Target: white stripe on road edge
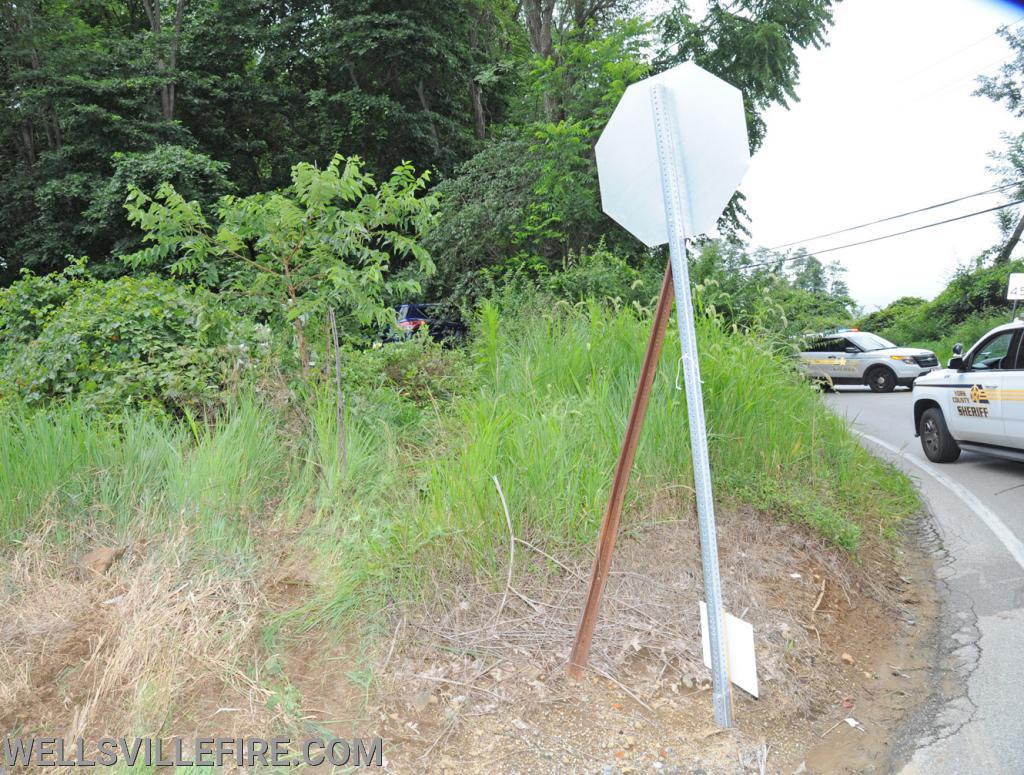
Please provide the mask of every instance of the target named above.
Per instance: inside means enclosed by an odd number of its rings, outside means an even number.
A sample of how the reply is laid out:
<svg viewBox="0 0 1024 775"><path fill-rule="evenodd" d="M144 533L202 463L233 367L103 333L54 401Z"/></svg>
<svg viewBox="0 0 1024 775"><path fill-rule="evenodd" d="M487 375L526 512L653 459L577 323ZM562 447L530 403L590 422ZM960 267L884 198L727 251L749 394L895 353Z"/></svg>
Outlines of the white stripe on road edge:
<svg viewBox="0 0 1024 775"><path fill-rule="evenodd" d="M934 470L923 462L905 454L903 450L871 435L856 431L863 438L895 454L904 460L913 464L944 486L963 501L988 527L1020 566L1024 569L1024 545L996 514L968 490L947 475Z"/></svg>

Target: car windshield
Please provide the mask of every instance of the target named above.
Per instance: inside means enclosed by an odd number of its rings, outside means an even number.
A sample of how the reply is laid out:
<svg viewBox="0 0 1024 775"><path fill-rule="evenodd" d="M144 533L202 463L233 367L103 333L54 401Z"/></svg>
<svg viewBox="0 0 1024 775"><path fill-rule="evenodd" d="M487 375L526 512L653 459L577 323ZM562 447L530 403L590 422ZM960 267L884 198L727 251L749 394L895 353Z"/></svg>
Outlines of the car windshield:
<svg viewBox="0 0 1024 775"><path fill-rule="evenodd" d="M895 348L896 345L876 335L859 331L858 333L850 333L845 336L864 351L871 351L885 349Z"/></svg>

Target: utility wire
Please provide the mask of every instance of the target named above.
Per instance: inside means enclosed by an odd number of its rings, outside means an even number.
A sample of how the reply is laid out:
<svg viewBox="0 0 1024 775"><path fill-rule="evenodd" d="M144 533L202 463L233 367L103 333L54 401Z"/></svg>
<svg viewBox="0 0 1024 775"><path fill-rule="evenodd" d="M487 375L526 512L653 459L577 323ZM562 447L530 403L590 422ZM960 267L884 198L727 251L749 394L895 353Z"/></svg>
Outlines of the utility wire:
<svg viewBox="0 0 1024 775"><path fill-rule="evenodd" d="M961 48L957 49L938 60L920 69L915 71L896 82L902 84L929 70L954 58L965 51L970 49L999 35L999 29ZM1000 25L1000 30L1004 27L1008 29L1016 27L1020 22L1024 21L1024 16L1004 25Z"/></svg>
<svg viewBox="0 0 1024 775"><path fill-rule="evenodd" d="M808 255L818 256L822 254L876 242L954 222L1000 210L1024 203L1024 198L1015 201L978 211L894 233L874 238L829 248L824 250L808 251ZM800 259L804 256L792 256L790 257L749 264L740 269L745 269L776 265Z"/></svg>
<svg viewBox="0 0 1024 775"><path fill-rule="evenodd" d="M770 250L776 250L816 240L865 228L871 226L939 208L970 199L1001 191L1008 188L1021 185L1021 181L1001 185L988 190L971 194L921 208L890 216L854 226L790 242L770 248Z"/></svg>

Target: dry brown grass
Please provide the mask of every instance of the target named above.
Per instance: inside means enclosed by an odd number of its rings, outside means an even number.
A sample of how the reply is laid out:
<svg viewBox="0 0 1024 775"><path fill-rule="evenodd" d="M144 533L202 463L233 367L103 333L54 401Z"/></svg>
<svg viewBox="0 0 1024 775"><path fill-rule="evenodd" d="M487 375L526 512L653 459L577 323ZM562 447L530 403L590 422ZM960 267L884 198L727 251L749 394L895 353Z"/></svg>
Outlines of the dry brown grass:
<svg viewBox="0 0 1024 775"><path fill-rule="evenodd" d="M0 731L21 734L61 734L69 738L141 733L164 734L187 727L203 715L216 716L218 709L231 708L223 720L249 729L266 729L272 720L266 708L267 690L250 677L265 600L251 569L220 566L215 573L193 558L186 528L171 538L147 545L135 544L102 576L86 571L76 562L91 546L77 542L77 549L57 551L46 527L10 551L0 575L0 607L7 612L0 628Z"/></svg>
<svg viewBox="0 0 1024 775"><path fill-rule="evenodd" d="M409 623L407 675L397 674L396 681L407 686L431 663L431 673L421 687L440 681L468 681L488 660L527 661L542 672L555 673L566 662L590 576L589 555L554 558L530 543L517 539L517 563L508 585L468 578L441 588L435 605ZM678 518L688 508L681 500L664 497L641 529L620 537L591 652L593 668L620 678L635 692L649 701L670 685L700 686L707 672L702 663L698 610L703 588L696 520ZM821 606L813 611L824 578L828 594L847 604L853 588L878 598L877 590L868 590L846 555L829 548L806 529L773 522L749 509L721 512L718 522L721 572L727 611L753 623L758 645L759 673L768 692L783 684L788 688L776 698L798 713L805 713L807 699L799 690L819 649L813 627L826 628L835 610ZM438 664L451 664L452 674L438 673ZM438 644L449 654L438 659Z"/></svg>

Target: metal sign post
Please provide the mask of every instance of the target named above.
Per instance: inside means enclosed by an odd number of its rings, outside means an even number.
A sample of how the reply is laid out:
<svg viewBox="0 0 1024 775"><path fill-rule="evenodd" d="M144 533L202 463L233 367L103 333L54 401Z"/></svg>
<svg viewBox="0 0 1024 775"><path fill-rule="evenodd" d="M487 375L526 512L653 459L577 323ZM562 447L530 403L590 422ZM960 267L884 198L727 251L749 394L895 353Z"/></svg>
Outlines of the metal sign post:
<svg viewBox="0 0 1024 775"><path fill-rule="evenodd" d="M749 155L742 95L736 88L689 62L627 87L595 147L604 211L649 247L669 244L670 258L642 370L602 524L589 591L567 669L570 676L579 677L586 663L604 586L610 567L622 506L667 321L674 287L684 370L705 591L715 720L723 727L732 726L732 709L706 429L685 243L685 235L698 236L714 226L748 166Z"/></svg>
<svg viewBox="0 0 1024 775"><path fill-rule="evenodd" d="M655 129L673 280L675 289L677 321L680 336L698 520L712 668L714 716L721 727L732 727L731 693L726 660L724 619L707 435L684 231L685 195L684 172L681 168L682 159L677 146L679 139L673 112L667 104L673 97L661 84L653 84L650 93Z"/></svg>

